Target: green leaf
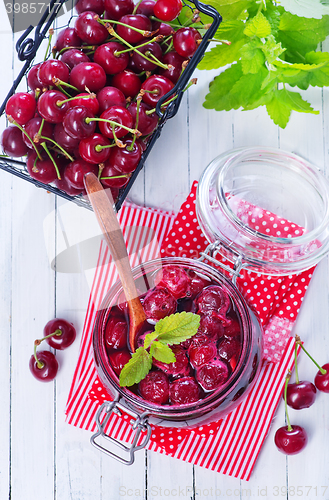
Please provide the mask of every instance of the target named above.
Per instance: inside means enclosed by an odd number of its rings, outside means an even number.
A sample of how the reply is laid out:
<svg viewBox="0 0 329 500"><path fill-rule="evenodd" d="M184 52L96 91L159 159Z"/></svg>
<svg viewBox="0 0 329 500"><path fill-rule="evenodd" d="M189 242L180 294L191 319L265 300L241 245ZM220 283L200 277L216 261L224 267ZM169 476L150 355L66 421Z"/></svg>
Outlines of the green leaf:
<svg viewBox="0 0 329 500"><path fill-rule="evenodd" d="M234 64L219 75L210 83L209 92L205 97L205 101L202 105L207 109L215 109L218 111L234 109L238 109L240 106L240 102L237 96L231 94L232 87L241 78L243 74L240 61L239 63Z"/></svg>
<svg viewBox="0 0 329 500"><path fill-rule="evenodd" d="M222 22L219 27L214 36L214 38L220 40L224 40L232 42L235 42L245 37L243 33L245 26L245 22L238 20Z"/></svg>
<svg viewBox="0 0 329 500"><path fill-rule="evenodd" d="M136 351L132 356L128 363L124 366L120 374L119 383L120 381L120 386L131 386L140 382L147 374L150 370L152 366L152 358L148 352L142 347L139 347Z"/></svg>
<svg viewBox="0 0 329 500"><path fill-rule="evenodd" d="M268 71L265 67L260 69L256 74L243 75L234 85L231 90L231 95L235 96L239 102L240 106L245 107L251 104L262 96L263 93L261 89L263 80L264 80L268 73Z"/></svg>
<svg viewBox="0 0 329 500"><path fill-rule="evenodd" d="M262 44L261 48L268 63L270 64L274 62L286 49L282 47L281 43L276 43L275 38L271 35L270 35L264 44Z"/></svg>
<svg viewBox="0 0 329 500"><path fill-rule="evenodd" d="M213 6L220 14L222 16L223 22L234 20L246 19L247 15L245 10L255 1L253 0L207 0L207 4Z"/></svg>
<svg viewBox="0 0 329 500"><path fill-rule="evenodd" d="M151 333L146 335L144 341L144 349L146 349L151 345L153 341L157 339L158 335L158 333L154 331L154 332Z"/></svg>
<svg viewBox="0 0 329 500"><path fill-rule="evenodd" d="M163 343L159 341L154 341L151 346L150 352L151 356L158 360L159 361L165 363L171 363L176 361L176 358L174 353L168 345Z"/></svg>
<svg viewBox="0 0 329 500"><path fill-rule="evenodd" d="M279 125L281 128L285 128L289 120L290 116L292 110L309 113L318 114L319 112L314 110L308 102L302 99L301 95L299 93L288 91L284 89L273 92L271 101L266 104L267 111L270 116L275 124Z"/></svg>
<svg viewBox="0 0 329 500"><path fill-rule="evenodd" d="M200 322L200 317L198 314L183 312L170 315L158 321L155 326L155 330L158 334L157 341L171 345L180 343L190 338L197 333Z"/></svg>
<svg viewBox="0 0 329 500"><path fill-rule="evenodd" d="M285 83L287 83L292 86L297 86L303 90L307 89L309 85L316 86L329 86L329 53L311 52L305 55L305 63L300 63L290 64L279 60L274 63L279 75L278 81Z"/></svg>
<svg viewBox="0 0 329 500"><path fill-rule="evenodd" d="M206 52L203 58L198 65L198 69L203 70L217 69L233 62L240 58L239 52L244 43L243 39L229 45L224 44L220 45L218 44L214 47L208 52Z"/></svg>
<svg viewBox="0 0 329 500"><path fill-rule="evenodd" d="M317 45L326 38L329 32L329 16L323 16L322 19L310 19L293 15L287 12L284 12L280 20L278 37L278 41L281 41L282 45L288 49L291 55L298 54L306 55L306 53L316 49Z"/></svg>
<svg viewBox="0 0 329 500"><path fill-rule="evenodd" d="M264 15L259 11L256 16L251 19L246 23L246 27L244 31L244 34L249 37L253 37L255 36L259 38L263 38L268 37L271 33L271 26L269 22Z"/></svg>
<svg viewBox="0 0 329 500"><path fill-rule="evenodd" d="M321 19L322 16L329 13L329 8L324 5L329 5L328 0L303 0L303 2L298 1L294 0L280 0L280 4L287 11L293 14L297 15L301 17Z"/></svg>
<svg viewBox="0 0 329 500"><path fill-rule="evenodd" d="M263 66L265 61L265 57L260 47L262 47L262 43L258 40L252 40L243 46L240 51L241 57L242 69L244 74L252 73L257 73L262 66Z"/></svg>

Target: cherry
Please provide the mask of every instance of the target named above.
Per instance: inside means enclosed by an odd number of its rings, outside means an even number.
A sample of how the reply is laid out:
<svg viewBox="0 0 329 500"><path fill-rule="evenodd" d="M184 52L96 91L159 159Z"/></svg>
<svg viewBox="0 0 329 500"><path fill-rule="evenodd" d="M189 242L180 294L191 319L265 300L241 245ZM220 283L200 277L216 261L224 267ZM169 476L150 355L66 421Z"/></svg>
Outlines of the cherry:
<svg viewBox="0 0 329 500"><path fill-rule="evenodd" d="M35 99L31 94L24 92L18 92L10 97L7 102L5 107L5 111L8 117L10 117L14 120L20 125L25 125L28 121L34 117L36 109L36 103Z"/></svg>
<svg viewBox="0 0 329 500"><path fill-rule="evenodd" d="M99 111L100 106L95 94L90 94L86 92L87 93L82 93L75 96L74 100L71 101L71 104L73 104L73 108L75 106L83 106L90 110L93 115L97 115Z"/></svg>
<svg viewBox="0 0 329 500"><path fill-rule="evenodd" d="M171 294L177 299L185 297L190 294L190 280L188 275L184 269L178 266L172 265L167 265L169 266L164 266L155 278L155 284L163 287L168 289Z"/></svg>
<svg viewBox="0 0 329 500"><path fill-rule="evenodd" d="M241 346L240 341L234 338L223 338L219 345L218 349L218 353L220 357L226 360L229 361L234 357L237 361L239 357L241 350Z"/></svg>
<svg viewBox="0 0 329 500"><path fill-rule="evenodd" d="M88 162L97 164L104 162L109 158L111 151L109 147L102 149L99 148L106 146L110 146L110 141L102 135L98 133L96 133L82 140L79 145L79 152L82 158Z"/></svg>
<svg viewBox="0 0 329 500"><path fill-rule="evenodd" d="M75 188L82 191L84 188L84 184L83 180L86 173L93 172L97 177L98 173L98 168L96 165L89 163L82 159L78 159L69 164L65 169L64 176L68 183Z"/></svg>
<svg viewBox="0 0 329 500"><path fill-rule="evenodd" d="M29 366L30 370L34 377L40 381L47 382L52 380L56 377L58 370L58 363L56 358L52 352L46 351L39 351L38 354L38 362L33 354L30 359Z"/></svg>
<svg viewBox="0 0 329 500"><path fill-rule="evenodd" d="M127 343L127 338L128 326L126 322L121 316L116 317L114 316L109 318L105 328L104 337L105 344L107 348L118 349L122 349L126 347Z"/></svg>
<svg viewBox="0 0 329 500"><path fill-rule="evenodd" d="M206 287L210 284L210 280L208 278L201 274L187 269L187 273L190 279L190 289L191 297L194 298Z"/></svg>
<svg viewBox="0 0 329 500"><path fill-rule="evenodd" d="M232 319L231 323L227 325L225 325L224 330L224 335L229 338L232 337L240 336L241 334L241 328L240 324L237 320L233 319Z"/></svg>
<svg viewBox="0 0 329 500"><path fill-rule="evenodd" d="M173 376L171 377L184 376L189 375L189 371L188 360L186 352L183 348L178 345L176 345L171 348L175 356L176 361L171 363L164 363L157 360L153 358L153 365L155 366L167 374Z"/></svg>
<svg viewBox="0 0 329 500"><path fill-rule="evenodd" d="M143 301L144 312L145 312L147 318L157 321L167 316L176 312L177 304L175 299L166 289L160 288L155 288L148 291Z"/></svg>
<svg viewBox="0 0 329 500"><path fill-rule="evenodd" d="M57 188L67 193L68 195L73 196L77 196L81 194L83 190L74 188L67 180L65 177L65 168L63 172L61 175L61 179L57 178L54 182Z"/></svg>
<svg viewBox="0 0 329 500"><path fill-rule="evenodd" d="M155 112L148 114L146 112L151 110L151 107L141 101L139 108L138 123L138 129L142 135L148 135L152 133L157 127L159 118ZM137 111L137 103L133 102L129 105L128 109L131 114L133 119L133 123L136 123Z"/></svg>
<svg viewBox="0 0 329 500"><path fill-rule="evenodd" d="M54 79L58 79L62 81L67 83L69 79L69 69L67 65L63 61L55 59L51 59L42 63L39 68L38 77L43 86L48 87L54 85Z"/></svg>
<svg viewBox="0 0 329 500"><path fill-rule="evenodd" d="M128 363L131 358L131 356L128 350L126 349L122 349L124 350L115 351L109 354L109 358L113 369L116 374L120 375L121 372L123 367Z"/></svg>
<svg viewBox="0 0 329 500"><path fill-rule="evenodd" d="M223 336L224 328L222 323L220 319L207 315L202 315L200 319L200 325L198 331L206 335L210 341L216 341Z"/></svg>
<svg viewBox="0 0 329 500"><path fill-rule="evenodd" d="M70 104L67 102L61 103L66 100L66 96L61 92L57 90L48 90L39 97L37 106L39 114L47 121L51 123L58 123L62 122L66 111L70 108Z"/></svg>
<svg viewBox="0 0 329 500"><path fill-rule="evenodd" d="M311 382L305 381L300 381L297 383L292 383L288 385L287 390L287 404L291 407L297 410L299 409L308 408L315 402L316 394L316 387Z"/></svg>
<svg viewBox="0 0 329 500"><path fill-rule="evenodd" d="M200 396L200 392L199 387L194 377L182 377L170 383L169 391L171 403L181 405L186 404L193 403L199 400Z"/></svg>
<svg viewBox="0 0 329 500"><path fill-rule="evenodd" d="M329 363L325 363L317 373L314 380L315 385L317 389L323 392L328 393L329 393Z"/></svg>
<svg viewBox="0 0 329 500"><path fill-rule="evenodd" d="M117 170L122 174L132 173L137 167L141 157L142 152L141 148L137 142L132 145L133 139L125 139L125 147L118 147L116 146L112 148L111 156L109 160L109 165L113 166Z"/></svg>
<svg viewBox="0 0 329 500"><path fill-rule="evenodd" d="M155 107L160 98L166 94L171 91L174 86L173 82L167 78L161 75L155 74L145 80L145 81L142 85L141 90L147 91L143 95L143 101L147 104L151 106Z"/></svg>
<svg viewBox="0 0 329 500"><path fill-rule="evenodd" d="M276 431L275 438L275 443L278 449L283 453L287 455L291 455L296 454L303 450L307 446L308 438L305 429L300 426L296 425L289 426L285 426L280 428Z"/></svg>
<svg viewBox="0 0 329 500"><path fill-rule="evenodd" d="M154 0L142 0L138 5L136 10L136 14L142 14L148 17L154 16L154 7L156 3L156 1Z"/></svg>
<svg viewBox="0 0 329 500"><path fill-rule="evenodd" d="M199 346L191 345L188 352L189 356L190 362L194 367L198 367L203 365L213 360L217 354L217 350L216 345L212 342Z"/></svg>
<svg viewBox="0 0 329 500"><path fill-rule="evenodd" d="M90 58L84 53L80 50L72 48L73 49L66 50L61 56L61 61L66 64L69 68L70 70L74 67L83 62L90 62Z"/></svg>
<svg viewBox="0 0 329 500"><path fill-rule="evenodd" d="M97 124L93 121L87 122L86 119L89 118L94 118L94 116L88 108L84 106L76 106L71 108L65 113L63 121L63 127L66 133L72 138L81 140L92 135L94 132Z"/></svg>
<svg viewBox="0 0 329 500"><path fill-rule="evenodd" d="M28 156L26 164L27 170L31 177L45 184L49 184L57 179L57 172L53 163L49 158L40 160L36 158L37 156L34 150Z"/></svg>
<svg viewBox="0 0 329 500"><path fill-rule="evenodd" d="M168 378L164 372L158 370L149 372L143 380L139 384L139 391L143 399L150 401L157 404L164 404L168 401L169 397L169 383Z"/></svg>
<svg viewBox="0 0 329 500"><path fill-rule="evenodd" d="M133 0L104 0L105 16L106 19L119 20L123 16L127 14L131 14L134 9L134 5Z"/></svg>
<svg viewBox="0 0 329 500"><path fill-rule="evenodd" d="M141 87L141 81L137 74L129 70L125 70L113 76L112 81L112 85L117 88L123 93L125 97L130 97L134 98L139 92Z"/></svg>
<svg viewBox="0 0 329 500"><path fill-rule="evenodd" d="M97 94L97 99L99 103L99 112L102 113L107 109L113 106L117 106L124 107L126 106L126 102L124 94L120 90L115 87L111 86L106 86L100 90Z"/></svg>
<svg viewBox="0 0 329 500"><path fill-rule="evenodd" d="M79 47L82 45L82 41L78 36L74 28L67 27L59 32L54 48L57 52L59 52L65 47Z"/></svg>
<svg viewBox="0 0 329 500"><path fill-rule="evenodd" d="M153 31L157 33L157 35L162 35L166 37L167 37L173 34L175 31L170 25L162 22L156 21L154 21L152 25L152 27Z"/></svg>
<svg viewBox="0 0 329 500"><path fill-rule="evenodd" d="M104 10L104 4L103 0L78 0L75 5L75 8L78 14L80 14L83 12L88 11L92 11L100 15L103 14Z"/></svg>
<svg viewBox="0 0 329 500"><path fill-rule="evenodd" d="M106 82L106 75L104 70L99 64L90 62L83 62L73 67L70 74L70 84L77 88L81 91L85 91L86 86L91 92L97 92L105 86Z"/></svg>
<svg viewBox="0 0 329 500"><path fill-rule="evenodd" d="M109 138L113 138L116 136L117 138L124 137L128 133L126 127L131 128L133 125L133 119L131 113L125 107L117 106L112 106L105 110L100 116L101 120L106 120L111 121L124 126L122 127L116 125L113 132L112 124L105 121L99 121L99 128L102 134Z"/></svg>
<svg viewBox="0 0 329 500"><path fill-rule="evenodd" d="M24 135L18 127L14 126L10 126L5 129L2 134L1 141L2 147L5 154L12 157L20 157L26 155L28 150L24 140Z"/></svg>
<svg viewBox="0 0 329 500"><path fill-rule="evenodd" d="M33 118L25 125L24 130L32 140L35 145L44 141L44 139L41 139L40 136L52 139L54 133L54 129L53 125L44 120L43 126L42 123L42 118L38 117ZM25 143L30 149L34 149L34 148L30 140L25 133L23 135L23 139ZM46 144L50 144L52 142L45 140ZM40 129L41 127L41 133L39 137L39 134Z"/></svg>
<svg viewBox="0 0 329 500"><path fill-rule="evenodd" d="M173 36L173 46L177 53L184 57L189 57L193 56L198 47L199 43L202 39L200 34L195 28L189 27L185 27L177 30Z"/></svg>
<svg viewBox="0 0 329 500"><path fill-rule="evenodd" d="M213 286L206 287L201 293L196 300L198 308L198 312L204 314L208 314L214 312L222 316L226 314L230 306L230 300L228 294L221 287L216 285L211 285Z"/></svg>
<svg viewBox="0 0 329 500"><path fill-rule="evenodd" d="M73 325L64 319L60 318L57 318L50 321L45 325L43 333L45 338L50 335L53 335L46 339L47 343L54 349L63 350L70 346L74 341L76 337L76 331Z"/></svg>
<svg viewBox="0 0 329 500"><path fill-rule="evenodd" d="M80 140L72 138L71 136L67 134L63 127L63 123L58 123L55 125L54 132L54 140L69 153L74 151L79 145Z"/></svg>
<svg viewBox="0 0 329 500"><path fill-rule="evenodd" d="M225 361L218 359L214 359L211 363L205 364L198 368L197 371L196 378L200 385L206 392L215 390L226 383L231 373L231 370L229 366Z"/></svg>
<svg viewBox="0 0 329 500"><path fill-rule="evenodd" d="M125 186L129 180L129 175L124 175L118 170L108 162L105 162L105 165L102 171L101 178L101 183L106 187L111 187L120 188ZM110 178L112 177L117 177L115 178Z"/></svg>
<svg viewBox="0 0 329 500"><path fill-rule="evenodd" d="M146 33L151 32L152 28L152 24L149 18L141 14L128 14L121 17L119 21L125 25L117 24L117 31L118 35L126 41L131 44L137 44L143 40ZM141 33L132 28L140 30L145 33Z"/></svg>
<svg viewBox="0 0 329 500"><path fill-rule="evenodd" d="M106 28L97 20L99 16L96 12L90 11L83 11L78 17L75 22L75 30L78 37L84 42L90 45L99 45L105 41L108 37L108 32Z"/></svg>
<svg viewBox="0 0 329 500"><path fill-rule="evenodd" d="M113 75L122 71L128 66L129 58L128 52L124 52L120 54L116 54L125 49L120 43L116 42L110 42L105 44L99 45L94 54L94 62L99 64L104 70L106 74Z"/></svg>
<svg viewBox="0 0 329 500"><path fill-rule="evenodd" d="M28 85L32 90L41 89L42 89L42 85L38 77L38 72L39 68L42 63L38 63L30 69L27 75L27 79Z"/></svg>
<svg viewBox="0 0 329 500"><path fill-rule="evenodd" d="M138 49L139 53L135 51L131 57L131 61L135 67L138 72L147 71L151 71L155 70L158 66L157 62L152 62L153 56L157 59L155 60L162 62L163 55L161 46L155 41L143 46ZM143 54L149 58L147 60L142 54Z"/></svg>
<svg viewBox="0 0 329 500"><path fill-rule="evenodd" d="M182 8L182 4L181 0L157 0L157 1L154 7L154 15L159 19L163 21L172 21L177 18L180 13Z"/></svg>
<svg viewBox="0 0 329 500"><path fill-rule="evenodd" d="M175 84L178 80L183 70L183 64L186 59L174 51L173 51L164 55L162 59L163 63L169 66L168 69L160 68L158 73L164 76L170 80Z"/></svg>

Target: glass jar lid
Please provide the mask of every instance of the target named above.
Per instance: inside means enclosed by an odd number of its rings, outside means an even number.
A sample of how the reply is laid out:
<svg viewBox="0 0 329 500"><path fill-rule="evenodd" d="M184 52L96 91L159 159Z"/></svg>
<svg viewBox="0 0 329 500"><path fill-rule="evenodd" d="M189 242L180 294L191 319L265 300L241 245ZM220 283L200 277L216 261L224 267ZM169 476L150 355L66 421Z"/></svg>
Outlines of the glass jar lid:
<svg viewBox="0 0 329 500"><path fill-rule="evenodd" d="M317 168L297 155L272 148L257 147L230 151L214 159L205 170L200 179L197 192L196 209L200 226L210 243L218 242L221 253L233 263L240 257L244 267L257 272L274 275L287 275L303 271L317 264L329 250L329 183Z"/></svg>

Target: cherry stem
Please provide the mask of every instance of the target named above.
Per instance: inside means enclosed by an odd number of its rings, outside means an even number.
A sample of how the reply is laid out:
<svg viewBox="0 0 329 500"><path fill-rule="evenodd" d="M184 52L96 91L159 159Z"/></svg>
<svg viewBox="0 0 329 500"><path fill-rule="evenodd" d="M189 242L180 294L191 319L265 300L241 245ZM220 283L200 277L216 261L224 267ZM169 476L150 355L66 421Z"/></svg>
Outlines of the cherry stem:
<svg viewBox="0 0 329 500"><path fill-rule="evenodd" d="M290 423L288 412L287 397L287 389L289 381L291 377L291 373L289 370L287 375L285 383L284 392L285 410L287 422L288 432L290 432L292 431L292 427Z"/></svg>
<svg viewBox="0 0 329 500"><path fill-rule="evenodd" d="M29 135L16 121L12 119L12 117L8 115L8 120L16 126L24 133L31 143L36 153L39 160L42 160L42 158L37 148Z"/></svg>
<svg viewBox="0 0 329 500"><path fill-rule="evenodd" d="M118 147L123 148L125 147L125 144L117 138L115 131L115 126L116 125L112 124L112 130L113 136L115 143Z"/></svg>
<svg viewBox="0 0 329 500"><path fill-rule="evenodd" d="M149 44L150 43L159 41L159 36L157 36L153 38L152 39L145 42L139 45L135 46L134 45L134 49L138 49L144 46ZM126 49L118 51L115 51L114 54L116 56L118 56L124 53L129 52L132 50L129 48Z"/></svg>
<svg viewBox="0 0 329 500"><path fill-rule="evenodd" d="M132 50L136 52L142 57L150 62L155 64L163 68L164 69L168 69L168 65L166 65L162 63L159 64L154 61L150 59L144 54L142 53L128 42L118 35L111 26L109 28L107 25L108 32L113 36L119 40L124 44L126 45Z"/></svg>
<svg viewBox="0 0 329 500"><path fill-rule="evenodd" d="M295 371L296 383L298 384L299 382L298 371L297 354L298 344L295 342L294 356L295 360Z"/></svg>
<svg viewBox="0 0 329 500"><path fill-rule="evenodd" d="M40 136L40 139L45 139L43 140L49 141L59 148L62 153L72 162L74 161L73 157L63 148L57 143L52 139L48 138L49 137Z"/></svg>
<svg viewBox="0 0 329 500"><path fill-rule="evenodd" d="M49 151L47 146L45 142L42 142L41 145L45 150L47 154L52 162L55 168L57 175L58 179L61 180L61 178L59 170L57 165L54 159Z"/></svg>
<svg viewBox="0 0 329 500"><path fill-rule="evenodd" d="M62 330L58 329L54 332L40 339L36 339L34 342L34 356L37 363L37 367L40 369L42 369L44 365L44 363L40 361L39 360L37 357L37 346L39 346L40 345L42 341L54 336L58 336L62 335Z"/></svg>
<svg viewBox="0 0 329 500"><path fill-rule="evenodd" d="M132 14L135 14L137 10L138 7L142 1L143 0L139 0L135 5L134 9L133 10Z"/></svg>
<svg viewBox="0 0 329 500"><path fill-rule="evenodd" d="M317 367L323 376L324 375L327 373L327 370L326 370L320 366L308 352L304 347L299 336L297 335L296 334L295 340L296 344L300 345L300 346L302 349Z"/></svg>
<svg viewBox="0 0 329 500"><path fill-rule="evenodd" d="M113 143L109 145L104 145L98 144L95 146L95 150L98 152L100 152L104 149L111 148L115 146L117 144Z"/></svg>
<svg viewBox="0 0 329 500"><path fill-rule="evenodd" d="M43 118L41 122L40 127L38 131L37 136L41 136L43 127L44 125L45 119Z"/></svg>
<svg viewBox="0 0 329 500"><path fill-rule="evenodd" d="M118 179L121 178L127 178L130 176L126 174L126 175L111 176L107 177L101 177L100 180Z"/></svg>
<svg viewBox="0 0 329 500"><path fill-rule="evenodd" d="M135 27L122 22L113 20L103 19L98 18L97 20L102 24L107 24L107 23L120 25L137 32L144 36L144 37L151 36L152 32L149 31L141 30Z"/></svg>
<svg viewBox="0 0 329 500"><path fill-rule="evenodd" d="M63 53L68 50L73 49L83 50L85 49L90 50L88 49L95 51L96 47L97 46L84 46L78 47L72 46L68 46L63 48L58 52L57 57L57 58Z"/></svg>
<svg viewBox="0 0 329 500"><path fill-rule="evenodd" d="M115 127L122 128L133 134L136 134L138 137L142 134L137 130L135 128L135 130L125 126L125 125L119 123L112 120L110 120L99 118L93 118L87 117L85 120L85 121L88 125L91 121L100 121L109 123L113 128L113 126Z"/></svg>
<svg viewBox="0 0 329 500"><path fill-rule="evenodd" d="M56 84L57 89L59 90L68 97L70 98L71 96L60 84Z"/></svg>
<svg viewBox="0 0 329 500"><path fill-rule="evenodd" d="M172 102L177 99L178 95L177 94L170 99L169 99L164 103L160 106L162 107L167 106ZM185 88L182 92L184 92L188 90L192 85L196 84L197 80L198 79L193 78ZM156 111L156 108L151 108L153 109L147 110L145 112L148 116Z"/></svg>
<svg viewBox="0 0 329 500"><path fill-rule="evenodd" d="M44 58L44 60L45 62L48 56L48 53L51 46L51 42L53 34L54 34L54 30L52 29L53 28L49 29L49 35L48 42L45 55Z"/></svg>
<svg viewBox="0 0 329 500"><path fill-rule="evenodd" d="M64 104L68 102L70 102L77 99L87 99L92 98L92 99L96 98L96 95L93 93L88 94L90 95L83 96L79 96L71 97L65 100L61 101L57 101L56 104L59 108L60 107Z"/></svg>
<svg viewBox="0 0 329 500"><path fill-rule="evenodd" d="M56 77L55 76L52 80L53 83L57 86L62 86L73 89L74 90L78 92L79 92L79 89L73 86L66 82L62 81Z"/></svg>

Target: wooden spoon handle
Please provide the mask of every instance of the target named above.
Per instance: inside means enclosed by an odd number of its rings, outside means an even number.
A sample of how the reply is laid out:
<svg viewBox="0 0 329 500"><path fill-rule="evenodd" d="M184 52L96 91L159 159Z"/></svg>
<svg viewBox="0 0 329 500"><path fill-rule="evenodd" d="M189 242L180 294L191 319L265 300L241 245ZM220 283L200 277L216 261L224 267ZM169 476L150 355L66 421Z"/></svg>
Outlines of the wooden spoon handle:
<svg viewBox="0 0 329 500"><path fill-rule="evenodd" d="M106 193L101 184L97 178L93 173L87 173L84 178L84 182L87 193L97 219L110 250L114 262L118 271L128 305L130 314L130 332L129 334L131 347L134 352L134 340L137 328L142 324L145 319L145 314L142 306L140 302L139 297L132 274L126 246L120 226L118 222L116 214L113 207L114 203L109 188Z"/></svg>

